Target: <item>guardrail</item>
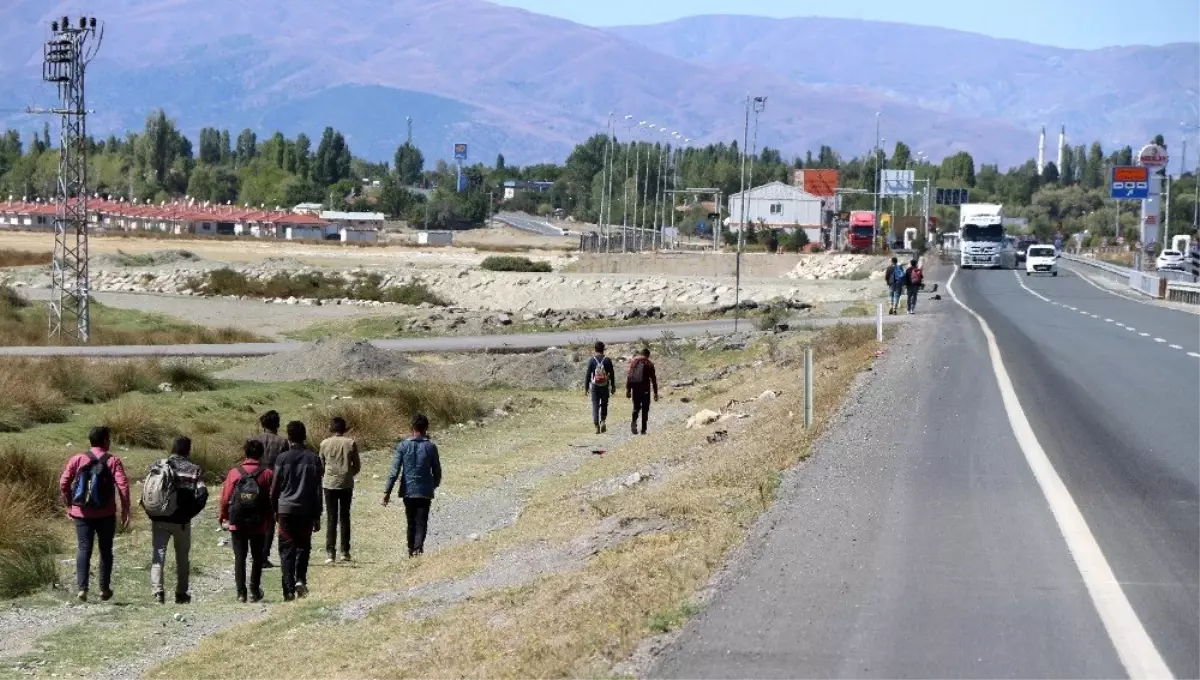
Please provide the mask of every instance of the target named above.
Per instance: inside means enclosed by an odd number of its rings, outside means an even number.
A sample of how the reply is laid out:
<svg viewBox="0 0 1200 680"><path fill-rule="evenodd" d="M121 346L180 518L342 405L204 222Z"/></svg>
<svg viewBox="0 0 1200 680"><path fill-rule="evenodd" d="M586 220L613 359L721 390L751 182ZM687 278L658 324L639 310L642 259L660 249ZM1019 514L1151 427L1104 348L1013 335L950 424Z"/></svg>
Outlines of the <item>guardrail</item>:
<svg viewBox="0 0 1200 680"><path fill-rule="evenodd" d="M1166 290L1166 299L1172 301L1200 305L1200 284L1185 282L1173 281L1167 283Z"/></svg>

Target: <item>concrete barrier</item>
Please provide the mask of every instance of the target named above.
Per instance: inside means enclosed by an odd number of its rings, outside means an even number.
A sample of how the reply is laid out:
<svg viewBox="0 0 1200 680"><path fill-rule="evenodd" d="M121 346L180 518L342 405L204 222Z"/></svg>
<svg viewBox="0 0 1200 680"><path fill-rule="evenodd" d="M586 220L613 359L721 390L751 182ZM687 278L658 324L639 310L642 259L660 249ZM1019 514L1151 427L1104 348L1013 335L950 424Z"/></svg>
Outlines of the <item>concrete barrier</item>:
<svg viewBox="0 0 1200 680"><path fill-rule="evenodd" d="M735 275L736 265L736 253L584 253L566 269L576 273L611 274L658 274L678 276L717 277L731 277ZM752 278L780 278L792 271L804 257L812 257L798 254L742 253L742 276Z"/></svg>

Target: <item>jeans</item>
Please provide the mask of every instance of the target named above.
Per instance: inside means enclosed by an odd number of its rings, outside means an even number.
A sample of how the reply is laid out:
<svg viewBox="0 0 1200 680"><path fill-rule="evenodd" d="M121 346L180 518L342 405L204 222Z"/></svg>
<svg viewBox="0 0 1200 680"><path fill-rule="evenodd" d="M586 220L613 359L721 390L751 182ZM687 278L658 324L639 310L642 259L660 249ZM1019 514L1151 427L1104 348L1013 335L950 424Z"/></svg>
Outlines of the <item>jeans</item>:
<svg viewBox="0 0 1200 680"><path fill-rule="evenodd" d="M348 556L350 552L350 511L353 488L348 489L323 489L327 525L326 526L325 549L328 555L333 556L338 543L337 539L340 531L340 550L343 556Z"/></svg>
<svg viewBox="0 0 1200 680"><path fill-rule="evenodd" d="M99 575L100 587L102 591L110 590L113 561L113 543L116 527L116 516L87 519L74 518L77 542L76 565L76 576L78 589L84 591L89 590L89 580L90 562L94 543L98 543L99 551Z"/></svg>
<svg viewBox="0 0 1200 680"><path fill-rule="evenodd" d="M595 426L599 427L602 423L606 422L611 391L608 387L592 387L590 390L593 422Z"/></svg>
<svg viewBox="0 0 1200 680"><path fill-rule="evenodd" d="M176 568L176 582L175 593L180 595L187 594L189 590L190 554L191 540L190 523L183 524L155 521L152 524L152 560L150 574L152 592L156 594L164 592L164 567L168 542L173 542Z"/></svg>
<svg viewBox="0 0 1200 680"><path fill-rule="evenodd" d="M278 517L279 543L281 558L282 585L285 596L296 594L297 583L306 583L311 550L311 541L314 523L314 519L311 515L281 514Z"/></svg>
<svg viewBox="0 0 1200 680"><path fill-rule="evenodd" d="M644 390L634 389L631 392L633 405L631 430L636 432L638 423L639 413L641 420L641 427L640 431L644 434L646 430L651 398L651 391L648 389Z"/></svg>
<svg viewBox="0 0 1200 680"><path fill-rule="evenodd" d="M891 309L894 311L898 309L902 296L904 286L901 284L893 284L890 293L890 299Z"/></svg>
<svg viewBox="0 0 1200 680"><path fill-rule="evenodd" d="M407 523L407 543L410 556L423 553L423 547L427 532L431 502L430 498L411 498L407 497L403 499Z"/></svg>
<svg viewBox="0 0 1200 680"><path fill-rule="evenodd" d="M240 531L233 531L232 536L232 544L235 561L234 569L236 592L240 595L247 594L246 579L246 562L248 555L251 562L251 567L249 587L252 594L260 591L261 576L266 555L266 542L269 536L260 533Z"/></svg>
<svg viewBox="0 0 1200 680"><path fill-rule="evenodd" d="M907 311L911 313L915 311L916 304L919 290L920 290L918 286L907 286Z"/></svg>

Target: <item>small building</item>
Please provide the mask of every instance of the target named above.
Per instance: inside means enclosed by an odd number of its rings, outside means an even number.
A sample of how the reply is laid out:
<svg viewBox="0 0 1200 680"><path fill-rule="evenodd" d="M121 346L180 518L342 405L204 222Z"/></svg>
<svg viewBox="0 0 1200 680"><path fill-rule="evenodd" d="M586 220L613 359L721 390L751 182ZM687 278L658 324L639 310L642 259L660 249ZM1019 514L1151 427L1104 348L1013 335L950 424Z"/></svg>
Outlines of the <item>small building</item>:
<svg viewBox="0 0 1200 680"><path fill-rule="evenodd" d="M799 189L780 182L773 182L745 191L746 219L748 223L774 229L804 228L811 242L819 242L823 214L822 199ZM732 231L737 232L741 229L743 193L730 195L728 225Z"/></svg>
<svg viewBox="0 0 1200 680"><path fill-rule="evenodd" d="M293 226L287 226L285 229L286 239L296 241L302 240L319 241L325 239L325 228L318 226L297 225Z"/></svg>
<svg viewBox="0 0 1200 680"><path fill-rule="evenodd" d="M367 227L340 227L337 232L341 242L346 243L371 243L378 242L380 233L378 229Z"/></svg>
<svg viewBox="0 0 1200 680"><path fill-rule="evenodd" d="M385 226L386 217L383 213L375 212L353 212L331 211L323 211L318 215L321 219L341 227L367 227L380 230Z"/></svg>
<svg viewBox="0 0 1200 680"><path fill-rule="evenodd" d="M528 192L537 193L544 193L549 191L553 186L554 182L542 181L505 180L504 185L504 192L503 196L504 200L511 200L519 193L524 193Z"/></svg>
<svg viewBox="0 0 1200 680"><path fill-rule="evenodd" d="M324 209L323 203L299 203L292 210L293 213L298 214L304 214L316 216L319 216Z"/></svg>
<svg viewBox="0 0 1200 680"><path fill-rule="evenodd" d="M417 242L419 245L434 246L448 246L453 244L453 231L422 231L417 233Z"/></svg>

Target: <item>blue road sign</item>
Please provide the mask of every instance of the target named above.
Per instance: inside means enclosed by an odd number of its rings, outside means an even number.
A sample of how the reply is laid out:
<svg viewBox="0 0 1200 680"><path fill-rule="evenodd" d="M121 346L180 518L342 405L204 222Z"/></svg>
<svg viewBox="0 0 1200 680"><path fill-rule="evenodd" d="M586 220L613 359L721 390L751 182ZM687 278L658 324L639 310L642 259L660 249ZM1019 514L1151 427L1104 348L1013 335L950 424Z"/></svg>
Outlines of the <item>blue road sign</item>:
<svg viewBox="0 0 1200 680"><path fill-rule="evenodd" d="M1138 166L1116 166L1112 168L1110 187L1110 198L1121 200L1142 200L1149 197L1149 172L1146 167Z"/></svg>
<svg viewBox="0 0 1200 680"><path fill-rule="evenodd" d="M468 144L459 143L454 145L454 158L457 160L467 160L468 156Z"/></svg>

